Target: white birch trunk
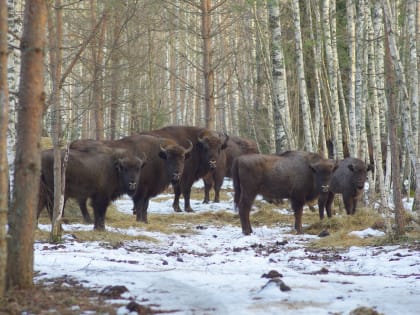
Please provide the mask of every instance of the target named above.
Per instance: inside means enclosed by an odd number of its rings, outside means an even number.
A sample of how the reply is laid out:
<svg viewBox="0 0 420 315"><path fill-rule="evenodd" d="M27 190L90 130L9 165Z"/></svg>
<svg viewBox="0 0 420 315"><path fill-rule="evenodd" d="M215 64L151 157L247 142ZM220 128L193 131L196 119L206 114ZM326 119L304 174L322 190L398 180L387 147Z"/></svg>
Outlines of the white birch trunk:
<svg viewBox="0 0 420 315"><path fill-rule="evenodd" d="M299 0L292 0L293 21L294 25L295 39L296 56L297 76L299 90L299 94L300 104L302 115L302 125L304 137L304 149L308 151L313 151L313 132L312 121L307 90L305 75L305 71L303 59L303 54L302 41L300 19L300 15Z"/></svg>
<svg viewBox="0 0 420 315"><path fill-rule="evenodd" d="M286 73L281 41L281 27L279 6L277 2L268 2L268 10L270 35L272 70L272 85L274 125L275 133L276 152L280 152L285 150L294 148L294 142L292 136L287 133L292 130L289 110L287 92Z"/></svg>
<svg viewBox="0 0 420 315"><path fill-rule="evenodd" d="M338 95L337 72L337 61L333 52L332 38L330 26L331 22L330 13L330 4L335 5L335 0L325 0L322 7L322 17L325 42L325 50L327 63L330 94L330 102L332 118L332 132L334 148L334 156L339 159L343 158L342 130L340 112Z"/></svg>
<svg viewBox="0 0 420 315"><path fill-rule="evenodd" d="M393 24L392 25L393 17L390 8L389 0L382 0L384 11L386 31L388 35L388 43L394 69L397 79L397 83L401 96L401 102L402 122L405 145L407 149L411 163L415 173L416 183L416 189L414 205L416 211L420 212L420 158L416 153L416 149L414 145L411 121L411 110L405 75L403 69L399 55L398 49L394 35Z"/></svg>
<svg viewBox="0 0 420 315"><path fill-rule="evenodd" d="M408 85L411 108L412 129L413 137L413 145L416 152L419 157L419 143L418 145L419 137L415 135L419 135L419 99L418 101L419 93L419 74L417 54L416 29L416 0L408 0L407 6L408 32L409 55L408 68Z"/></svg>
<svg viewBox="0 0 420 315"><path fill-rule="evenodd" d="M355 105L356 101L355 89L356 73L356 35L355 12L355 0L347 0L346 3L347 28L348 40L349 54L349 58L348 101L349 138L349 142L348 144L350 156L355 157L357 152L357 140L356 117L356 109Z"/></svg>
<svg viewBox="0 0 420 315"><path fill-rule="evenodd" d="M375 67L376 61L374 33L371 16L367 16L368 28L367 27L368 34L368 41L369 45L368 52L368 71L370 98L370 115L372 139L372 145L373 157L375 165L375 172L377 185L373 185L370 193L374 198L376 189L379 193L381 205L383 207L388 207L387 198L384 183L384 178L382 160L381 132L380 129L380 119L379 102L377 92L376 68Z"/></svg>

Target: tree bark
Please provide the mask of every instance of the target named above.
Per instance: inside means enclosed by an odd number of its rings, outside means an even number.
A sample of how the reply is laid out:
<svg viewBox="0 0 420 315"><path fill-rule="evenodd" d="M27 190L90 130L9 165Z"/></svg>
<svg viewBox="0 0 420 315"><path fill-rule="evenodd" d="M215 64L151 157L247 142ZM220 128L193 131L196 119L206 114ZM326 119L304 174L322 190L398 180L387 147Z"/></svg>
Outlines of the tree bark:
<svg viewBox="0 0 420 315"><path fill-rule="evenodd" d="M7 234L6 230L7 220L9 188L9 178L7 152L7 136L9 109L9 97L7 80L8 56L8 42L7 38L8 30L8 15L7 0L0 0L0 298L3 296L6 290L6 277L7 255Z"/></svg>
<svg viewBox="0 0 420 315"><path fill-rule="evenodd" d="M307 151L313 151L313 129L311 113L310 109L305 75L305 71L303 59L303 50L301 30L299 0L292 0L293 22L294 26L296 55L297 75L299 91L300 107L302 115L302 125L304 137L304 149Z"/></svg>
<svg viewBox="0 0 420 315"><path fill-rule="evenodd" d="M16 148L15 169L13 199L9 215L9 231L10 237L8 245L7 280L8 288L16 287L23 289L33 286L33 249L35 222L40 173L40 149L41 121L45 98L45 94L43 90L45 31L47 16L45 0L26 1L24 16L24 27L21 44L22 58L21 74L18 122L17 129L18 135Z"/></svg>
<svg viewBox="0 0 420 315"><path fill-rule="evenodd" d="M214 91L214 70L212 64L212 47L211 24L211 0L201 0L201 24L202 22L201 32L203 40L203 61L204 83L205 118L206 123L205 126L210 129L214 129L215 125Z"/></svg>
<svg viewBox="0 0 420 315"><path fill-rule="evenodd" d="M57 242L61 241L61 220L64 204L64 197L62 187L64 183L64 179L65 175L61 173L61 151L60 147L61 133L61 108L60 83L62 72L62 54L61 50L62 42L62 13L61 0L55 0L54 9L54 13L51 12L50 16L55 15L55 23L52 23L52 18L49 19L53 25L49 26L50 31L55 30L49 34L50 40L50 48L52 80L53 87L52 92L52 129L52 133L54 152L54 203L52 217L52 225L50 239L53 242Z"/></svg>
<svg viewBox="0 0 420 315"><path fill-rule="evenodd" d="M325 42L325 49L328 72L330 95L330 101L332 116L332 130L335 158L339 159L343 158L343 144L342 129L338 96L337 69L338 62L333 51L333 41L330 26L331 21L330 14L330 4L335 6L335 0L325 0L323 4L323 8L322 10L323 14L322 18L323 22Z"/></svg>
<svg viewBox="0 0 420 315"><path fill-rule="evenodd" d="M408 95L397 49L393 31L393 17L391 13L389 0L382 0L385 20L386 59L386 71L388 75L387 89L389 94L388 100L389 130L391 146L392 166L393 195L395 211L396 231L397 235L403 235L405 231L404 209L403 207L401 193L400 170L399 152L401 152L398 146L397 133L396 114L396 106L395 93L401 93L403 104L402 103L403 125L409 124L403 127L406 140L405 144L410 152L413 150L410 131L411 122L409 118Z"/></svg>
<svg viewBox="0 0 420 315"><path fill-rule="evenodd" d="M269 1L268 4L269 28L270 34L270 51L272 72L272 94L274 127L275 137L275 149L277 153L295 148L295 143L292 134L291 120L290 116L287 89L287 84L286 71L281 40L281 26L279 4L275 1Z"/></svg>

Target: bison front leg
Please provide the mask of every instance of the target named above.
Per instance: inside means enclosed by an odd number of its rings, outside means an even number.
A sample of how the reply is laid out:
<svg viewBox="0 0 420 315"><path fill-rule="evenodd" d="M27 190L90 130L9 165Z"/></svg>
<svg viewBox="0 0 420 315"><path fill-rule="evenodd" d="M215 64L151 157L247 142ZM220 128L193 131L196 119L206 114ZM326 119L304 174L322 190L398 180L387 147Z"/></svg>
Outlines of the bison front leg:
<svg viewBox="0 0 420 315"><path fill-rule="evenodd" d="M347 215L350 215L354 214L353 211L354 204L353 197L348 194L343 194L343 198L344 204L346 211Z"/></svg>
<svg viewBox="0 0 420 315"><path fill-rule="evenodd" d="M107 207L109 203L109 201L108 200L104 200L100 198L96 199L97 198L92 198L92 206L94 210L94 230L101 231L105 230L105 219Z"/></svg>
<svg viewBox="0 0 420 315"><path fill-rule="evenodd" d="M78 199L79 208L80 208L82 215L84 219L84 222L89 224L93 223L93 222L90 216L86 205L87 201L88 200L84 198L82 199Z"/></svg>
<svg viewBox="0 0 420 315"><path fill-rule="evenodd" d="M147 211L149 202L149 199L144 197L137 202L135 207L136 209L136 221L141 222L148 223L147 215Z"/></svg>
<svg viewBox="0 0 420 315"><path fill-rule="evenodd" d="M184 199L184 208L185 212L193 212L195 211L191 208L190 201L191 188L192 184L190 187L185 188L183 193Z"/></svg>
<svg viewBox="0 0 420 315"><path fill-rule="evenodd" d="M179 205L179 201L181 193L181 188L179 183L175 184L173 184L174 195L173 208L175 212L182 212L182 211Z"/></svg>
<svg viewBox="0 0 420 315"><path fill-rule="evenodd" d="M303 205L305 205L301 202L296 200L291 200L292 209L294 210L295 223L294 226L298 234L302 234L303 232L302 225Z"/></svg>
<svg viewBox="0 0 420 315"><path fill-rule="evenodd" d="M210 199L210 191L212 186L212 182L211 180L207 178L203 178L204 186L204 198L203 203L205 204L209 203Z"/></svg>

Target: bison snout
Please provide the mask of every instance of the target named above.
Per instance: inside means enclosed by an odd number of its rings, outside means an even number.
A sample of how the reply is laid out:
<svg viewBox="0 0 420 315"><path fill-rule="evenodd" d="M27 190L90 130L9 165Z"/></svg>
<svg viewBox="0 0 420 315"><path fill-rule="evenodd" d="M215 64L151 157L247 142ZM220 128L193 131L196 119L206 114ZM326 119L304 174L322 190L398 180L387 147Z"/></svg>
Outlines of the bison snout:
<svg viewBox="0 0 420 315"><path fill-rule="evenodd" d="M137 183L135 182L130 182L128 185L129 190L133 191L136 190Z"/></svg>
<svg viewBox="0 0 420 315"><path fill-rule="evenodd" d="M329 192L329 185L322 185L321 188L322 188L322 192Z"/></svg>
<svg viewBox="0 0 420 315"><path fill-rule="evenodd" d="M211 169L215 169L216 167L216 160L212 160L210 161L209 162L209 166Z"/></svg>
<svg viewBox="0 0 420 315"><path fill-rule="evenodd" d="M172 181L174 182L178 182L179 181L181 177L181 173L179 172L174 172L172 177Z"/></svg>

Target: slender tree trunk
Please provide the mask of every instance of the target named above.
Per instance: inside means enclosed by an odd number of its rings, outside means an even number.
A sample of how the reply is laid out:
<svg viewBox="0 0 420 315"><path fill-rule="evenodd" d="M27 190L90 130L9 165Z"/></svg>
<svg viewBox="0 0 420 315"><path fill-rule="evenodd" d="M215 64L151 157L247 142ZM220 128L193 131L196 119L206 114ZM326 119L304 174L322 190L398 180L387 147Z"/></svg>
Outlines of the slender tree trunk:
<svg viewBox="0 0 420 315"><path fill-rule="evenodd" d="M420 159L416 159L412 144L413 144L411 130L410 109L408 99L408 93L406 89L406 82L400 61L393 31L393 24L394 19L391 13L389 0L382 0L384 10L385 22L386 53L387 71L389 77L388 87L391 98L389 98L388 110L389 120L391 124L396 116L394 95L397 91L401 94L402 102L403 128L406 146L416 172L417 180L417 187L419 187L420 165ZM398 152L400 152L393 142L397 143L397 140L392 138L396 136L396 126L392 126L393 130L389 126L390 133L392 157L393 187L394 200L397 235L403 235L405 232L404 209L402 203L401 197L400 169Z"/></svg>
<svg viewBox="0 0 420 315"><path fill-rule="evenodd" d="M9 188L9 178L7 152L7 132L9 120L9 100L7 79L8 53L8 40L7 36L8 32L8 15L7 0L0 0L0 298L4 295L6 288L7 245L7 234L6 230L7 220Z"/></svg>
<svg viewBox="0 0 420 315"><path fill-rule="evenodd" d="M119 128L118 113L119 102L120 82L120 57L119 53L116 48L120 46L120 28L118 23L119 16L117 12L113 12L113 20L114 24L112 29L113 45L114 47L112 51L111 60L112 65L111 74L111 89L110 112L110 134L110 139L113 140L120 136Z"/></svg>
<svg viewBox="0 0 420 315"><path fill-rule="evenodd" d="M377 185L373 185L374 188L376 186L379 193L381 205L382 208L388 208L387 197L385 193L383 168L382 161L382 149L381 142L379 101L377 91L377 75L375 66L376 62L376 55L373 23L370 15L367 20L369 27L367 28L368 32L368 72L367 72L369 84L370 98L369 105L370 103L371 116L370 114L372 141L372 152L375 164L375 170L374 174L376 175ZM376 197L374 193L376 190L372 188L371 192L375 198Z"/></svg>
<svg viewBox="0 0 420 315"><path fill-rule="evenodd" d="M61 241L61 220L64 204L64 196L62 188L65 175L61 173L61 151L60 147L61 133L61 108L60 85L60 81L62 73L62 54L61 50L62 40L62 13L61 0L55 0L54 9L55 12L50 14L51 16L55 13L55 28L51 26L49 29L54 31L50 36L52 80L53 87L52 92L52 109L52 130L54 153L54 204L52 218L51 241L56 242ZM52 22L52 18L48 20Z"/></svg>
<svg viewBox="0 0 420 315"><path fill-rule="evenodd" d="M349 130L350 140L348 144L350 156L356 156L357 149L356 145L357 141L356 118L355 95L355 85L356 63L356 41L355 10L354 0L346 0L347 24L348 41L349 53L349 64L348 95L348 102Z"/></svg>
<svg viewBox="0 0 420 315"><path fill-rule="evenodd" d="M215 125L214 91L214 71L212 63L212 47L211 24L211 0L201 0L201 19L202 25L201 32L203 40L203 61L204 83L204 90L205 112L206 127L210 129L214 129Z"/></svg>
<svg viewBox="0 0 420 315"><path fill-rule="evenodd" d="M300 19L300 15L299 0L292 0L293 21L294 25L296 54L297 72L299 91L300 104L303 124L302 125L304 137L304 149L308 151L313 151L313 130L311 114L307 92L307 88L305 75L305 71L303 59L303 52L301 30Z"/></svg>
<svg viewBox="0 0 420 315"><path fill-rule="evenodd" d="M24 17L25 21L21 45L22 54L21 79L19 91L20 95L19 102L20 107L18 115L18 133L15 164L15 176L12 206L9 215L9 234L7 272L7 284L9 288L15 287L23 289L33 286L33 249L35 222L40 173L40 148L41 122L45 99L43 88L45 31L47 16L45 0L33 0L26 2Z"/></svg>
<svg viewBox="0 0 420 315"><path fill-rule="evenodd" d="M416 31L416 0L408 0L407 7L408 28L409 56L408 77L409 89L411 108L412 128L413 138L413 145L418 157L420 152L419 149L419 136L415 136L419 134L419 72L417 54L418 54L417 50Z"/></svg>
<svg viewBox="0 0 420 315"><path fill-rule="evenodd" d="M295 145L294 140L291 134L291 123L287 91L286 71L281 40L281 28L279 4L274 1L269 1L268 4L269 28L270 32L270 46L272 69L272 94L275 137L275 148L277 153L287 150L294 149Z"/></svg>
<svg viewBox="0 0 420 315"><path fill-rule="evenodd" d="M343 144L342 129L338 96L337 69L338 61L337 61L333 51L333 40L331 35L330 22L331 24L330 11L330 4L335 6L335 0L325 0L323 4L323 18L322 16L324 30L325 42L325 50L328 69L328 73L330 93L330 101L332 116L332 131L335 157L339 159L343 158Z"/></svg>

